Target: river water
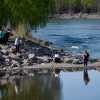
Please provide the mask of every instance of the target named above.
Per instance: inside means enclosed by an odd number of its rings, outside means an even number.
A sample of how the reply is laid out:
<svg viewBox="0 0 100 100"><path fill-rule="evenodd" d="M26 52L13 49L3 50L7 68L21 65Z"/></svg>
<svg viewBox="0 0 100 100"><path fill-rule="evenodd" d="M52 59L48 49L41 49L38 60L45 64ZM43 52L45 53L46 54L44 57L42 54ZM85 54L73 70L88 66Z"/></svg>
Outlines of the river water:
<svg viewBox="0 0 100 100"><path fill-rule="evenodd" d="M56 77L52 74L40 75L36 75L32 77L13 77L9 79L0 79L0 100L100 100L100 71L90 70L92 71L88 71L88 73L84 73L83 71L71 72L61 72L58 77ZM88 49L91 55L91 57L95 57L100 58L100 20L59 20L53 21L49 21L46 27L38 29L36 34L33 30L33 35L36 37L43 39L48 40L54 43L52 46L62 48L66 51L68 51L74 53L82 53L84 49Z"/></svg>
<svg viewBox="0 0 100 100"><path fill-rule="evenodd" d="M86 49L90 52L91 56L91 57L100 58L100 20L85 20L87 19L83 20L84 19L80 20L76 20L72 19L74 20L50 20L47 25L46 27L38 29L36 33L33 30L33 36L37 37L41 39L49 40L49 41L53 42L53 46L56 47L62 48L66 51L68 51L76 54L77 53L81 53Z"/></svg>
<svg viewBox="0 0 100 100"><path fill-rule="evenodd" d="M59 76L60 77L53 77L55 76L51 74L43 75L35 75L34 77L18 78L11 80L7 82L3 81L5 80L0 80L0 100L100 100L100 73L99 71L95 71L91 70L93 71L88 71L88 73L86 75L82 72L84 71L74 72L61 72Z"/></svg>

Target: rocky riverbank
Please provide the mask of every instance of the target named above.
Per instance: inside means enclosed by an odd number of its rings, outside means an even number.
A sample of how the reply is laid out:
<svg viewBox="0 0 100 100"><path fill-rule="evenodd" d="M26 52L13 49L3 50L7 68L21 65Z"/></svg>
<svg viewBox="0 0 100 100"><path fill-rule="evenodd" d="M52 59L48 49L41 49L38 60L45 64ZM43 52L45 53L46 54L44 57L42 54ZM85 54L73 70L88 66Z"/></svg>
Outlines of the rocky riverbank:
<svg viewBox="0 0 100 100"><path fill-rule="evenodd" d="M100 14L91 13L91 14L86 13L82 13L72 14L65 13L63 14L56 14L53 16L49 18L54 19L100 19Z"/></svg>
<svg viewBox="0 0 100 100"><path fill-rule="evenodd" d="M73 65L77 64L81 64L83 63L82 59L82 55L74 55L67 52L65 52L61 50L57 49L53 49L52 47L45 45L41 45L34 43L32 42L34 41L28 40L23 39L25 40L23 40L21 45L20 48L20 52L16 53L16 49L14 45L14 39L10 39L8 43L5 45L1 45L0 48L0 77L5 76L9 76L15 74L19 74L23 75L25 74L24 71L26 72L24 69L24 67L28 67L27 68L26 70L27 70L29 66L30 69L30 66L34 68L34 66L40 65L38 66L40 66L44 64L49 64L55 61L53 61L53 57L56 51L57 52L61 55L61 60L62 62L60 63L69 64L75 64ZM90 63L93 63L100 62L100 60L98 59L90 59ZM26 73L29 74L31 73ZM12 70L13 69L15 70Z"/></svg>

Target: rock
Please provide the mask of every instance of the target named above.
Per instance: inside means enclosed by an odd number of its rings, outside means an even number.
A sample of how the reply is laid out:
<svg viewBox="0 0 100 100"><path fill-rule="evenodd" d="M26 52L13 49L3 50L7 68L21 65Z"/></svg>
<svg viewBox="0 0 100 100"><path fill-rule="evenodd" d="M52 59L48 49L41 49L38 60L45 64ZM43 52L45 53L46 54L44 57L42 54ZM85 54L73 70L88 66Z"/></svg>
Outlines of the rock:
<svg viewBox="0 0 100 100"><path fill-rule="evenodd" d="M9 58L17 61L23 60L22 59L20 54L16 54L12 53L10 55L9 53Z"/></svg>
<svg viewBox="0 0 100 100"><path fill-rule="evenodd" d="M89 60L91 63L95 63L100 61L97 59L91 59Z"/></svg>
<svg viewBox="0 0 100 100"><path fill-rule="evenodd" d="M9 51L12 53L15 53L16 51L16 47L14 46L12 46Z"/></svg>
<svg viewBox="0 0 100 100"><path fill-rule="evenodd" d="M2 50L2 47L0 45L0 50Z"/></svg>
<svg viewBox="0 0 100 100"><path fill-rule="evenodd" d="M1 51L4 55L8 55L9 53L6 49L2 49Z"/></svg>
<svg viewBox="0 0 100 100"><path fill-rule="evenodd" d="M10 59L6 58L5 60L6 62L10 62Z"/></svg>
<svg viewBox="0 0 100 100"><path fill-rule="evenodd" d="M0 65L5 65L5 59L1 54L0 57Z"/></svg>
<svg viewBox="0 0 100 100"><path fill-rule="evenodd" d="M28 57L28 59L33 59L35 56L35 54L29 54Z"/></svg>
<svg viewBox="0 0 100 100"><path fill-rule="evenodd" d="M13 59L16 59L17 57L15 54L11 53L10 55L9 53L9 57Z"/></svg>
<svg viewBox="0 0 100 100"><path fill-rule="evenodd" d="M51 56L52 52L50 49L44 47L40 47L38 48L37 48L35 52L36 54L36 56Z"/></svg>
<svg viewBox="0 0 100 100"><path fill-rule="evenodd" d="M22 55L19 53L17 53L16 56L19 57Z"/></svg>
<svg viewBox="0 0 100 100"><path fill-rule="evenodd" d="M36 57L32 59L28 59L27 63L29 64L27 65L32 65L36 63L39 63L39 61Z"/></svg>
<svg viewBox="0 0 100 100"><path fill-rule="evenodd" d="M23 65L26 66L28 65L28 59L24 59L23 61Z"/></svg>
<svg viewBox="0 0 100 100"><path fill-rule="evenodd" d="M27 64L28 66L32 66L34 62L32 60L28 60L26 64L25 65Z"/></svg>
<svg viewBox="0 0 100 100"><path fill-rule="evenodd" d="M2 57L6 59L9 58L7 55L2 55Z"/></svg>
<svg viewBox="0 0 100 100"><path fill-rule="evenodd" d="M79 59L73 59L73 62L71 63L76 64L82 64L82 61Z"/></svg>
<svg viewBox="0 0 100 100"><path fill-rule="evenodd" d="M65 63L72 63L74 61L72 60L74 59L65 57L64 60Z"/></svg>
<svg viewBox="0 0 100 100"><path fill-rule="evenodd" d="M74 58L82 60L83 59L83 55L79 54L75 55L74 54Z"/></svg>
<svg viewBox="0 0 100 100"><path fill-rule="evenodd" d="M6 58L5 61L6 66L7 66L11 65L11 61L10 58Z"/></svg>
<svg viewBox="0 0 100 100"><path fill-rule="evenodd" d="M0 72L0 77L3 77L7 74L5 72L1 71Z"/></svg>
<svg viewBox="0 0 100 100"><path fill-rule="evenodd" d="M29 73L28 76L33 77L34 75L34 73Z"/></svg>
<svg viewBox="0 0 100 100"><path fill-rule="evenodd" d="M16 56L18 58L24 59L24 56L27 54L17 53Z"/></svg>
<svg viewBox="0 0 100 100"><path fill-rule="evenodd" d="M54 43L47 41L42 41L42 44L46 46L49 46Z"/></svg>
<svg viewBox="0 0 100 100"><path fill-rule="evenodd" d="M25 49L21 49L20 52L22 53L26 53L26 50Z"/></svg>
<svg viewBox="0 0 100 100"><path fill-rule="evenodd" d="M12 62L11 67L20 67L20 65L17 61L13 60L12 60L11 64Z"/></svg>
<svg viewBox="0 0 100 100"><path fill-rule="evenodd" d="M44 57L38 57L38 59L40 59L43 63L47 63L50 62L50 58L46 56L42 56Z"/></svg>

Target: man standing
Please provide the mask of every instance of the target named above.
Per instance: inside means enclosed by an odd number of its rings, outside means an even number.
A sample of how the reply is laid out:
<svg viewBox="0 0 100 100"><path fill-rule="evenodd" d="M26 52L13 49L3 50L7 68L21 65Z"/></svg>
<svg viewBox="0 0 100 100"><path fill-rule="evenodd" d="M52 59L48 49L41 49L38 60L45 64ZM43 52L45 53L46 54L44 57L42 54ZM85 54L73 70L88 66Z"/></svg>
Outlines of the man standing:
<svg viewBox="0 0 100 100"><path fill-rule="evenodd" d="M89 56L90 56L88 52L86 51L88 50L85 50L83 56L84 68L87 68L87 65L89 60Z"/></svg>
<svg viewBox="0 0 100 100"><path fill-rule="evenodd" d="M20 48L21 41L19 37L16 37L15 41L16 51L17 52L19 52L19 48Z"/></svg>

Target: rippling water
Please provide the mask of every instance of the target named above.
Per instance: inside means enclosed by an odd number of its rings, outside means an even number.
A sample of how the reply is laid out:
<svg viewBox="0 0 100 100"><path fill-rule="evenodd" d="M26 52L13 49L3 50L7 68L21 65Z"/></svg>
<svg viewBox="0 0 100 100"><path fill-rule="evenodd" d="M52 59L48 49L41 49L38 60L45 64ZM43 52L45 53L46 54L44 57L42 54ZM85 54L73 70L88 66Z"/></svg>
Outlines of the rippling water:
<svg viewBox="0 0 100 100"><path fill-rule="evenodd" d="M55 21L51 20L53 21L49 21L46 27L39 29L38 29L36 33L33 30L33 35L36 37L51 41L52 43L53 41L54 45L52 45L60 48L63 48L64 50L69 51L75 53L82 53L84 49L89 49L87 50L91 53L91 57L95 57L100 58L100 20L53 20Z"/></svg>

